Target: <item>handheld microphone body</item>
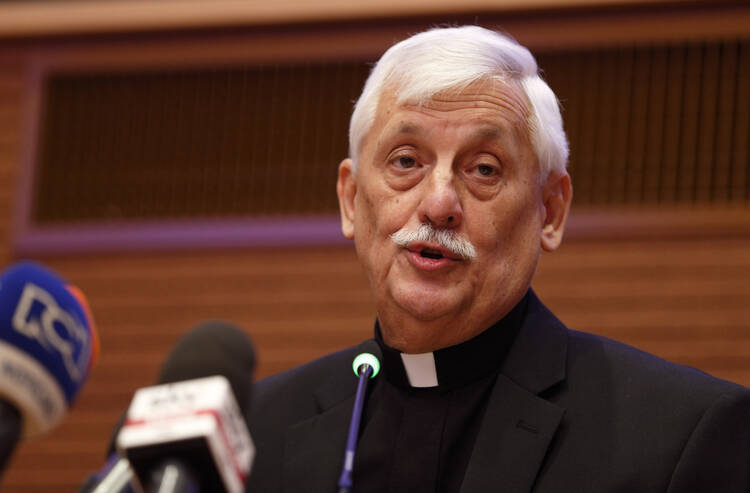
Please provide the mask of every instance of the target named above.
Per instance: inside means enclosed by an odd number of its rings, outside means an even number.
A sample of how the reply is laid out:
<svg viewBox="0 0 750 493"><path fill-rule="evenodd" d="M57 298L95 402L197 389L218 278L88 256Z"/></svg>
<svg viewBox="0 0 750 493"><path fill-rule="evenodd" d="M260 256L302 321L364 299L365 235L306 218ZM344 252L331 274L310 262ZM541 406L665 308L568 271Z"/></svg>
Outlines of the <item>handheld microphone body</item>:
<svg viewBox="0 0 750 493"><path fill-rule="evenodd" d="M88 306L81 292L58 276L37 264L30 262L21 262L5 270L0 277L0 396L4 409L3 424L0 433L0 471L4 466L19 438L44 433L59 423L82 387L98 354L98 338Z"/></svg>

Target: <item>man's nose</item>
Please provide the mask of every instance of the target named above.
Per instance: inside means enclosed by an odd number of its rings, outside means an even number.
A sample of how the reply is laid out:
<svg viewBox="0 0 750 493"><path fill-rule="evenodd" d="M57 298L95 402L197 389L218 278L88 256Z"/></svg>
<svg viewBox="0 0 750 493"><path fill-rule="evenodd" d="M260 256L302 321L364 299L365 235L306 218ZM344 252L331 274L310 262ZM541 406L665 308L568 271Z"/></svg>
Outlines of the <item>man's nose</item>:
<svg viewBox="0 0 750 493"><path fill-rule="evenodd" d="M438 165L431 173L425 185L425 190L418 211L420 223L430 223L437 228L455 228L459 226L462 220L462 207L457 192L453 173L451 169L442 169Z"/></svg>

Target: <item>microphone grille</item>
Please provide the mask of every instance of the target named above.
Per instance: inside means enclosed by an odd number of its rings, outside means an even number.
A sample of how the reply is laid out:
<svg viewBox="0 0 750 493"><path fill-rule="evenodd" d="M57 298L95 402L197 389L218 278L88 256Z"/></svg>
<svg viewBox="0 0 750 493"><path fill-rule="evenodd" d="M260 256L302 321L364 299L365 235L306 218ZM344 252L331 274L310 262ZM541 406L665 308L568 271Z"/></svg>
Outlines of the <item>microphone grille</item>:
<svg viewBox="0 0 750 493"><path fill-rule="evenodd" d="M353 370L356 377L360 377L360 369L363 365L367 365L371 366L373 370L369 378L375 378L379 372L381 367L380 361L382 358L382 353L377 343L372 339L371 339L361 343L357 350L357 354L354 359L352 365Z"/></svg>

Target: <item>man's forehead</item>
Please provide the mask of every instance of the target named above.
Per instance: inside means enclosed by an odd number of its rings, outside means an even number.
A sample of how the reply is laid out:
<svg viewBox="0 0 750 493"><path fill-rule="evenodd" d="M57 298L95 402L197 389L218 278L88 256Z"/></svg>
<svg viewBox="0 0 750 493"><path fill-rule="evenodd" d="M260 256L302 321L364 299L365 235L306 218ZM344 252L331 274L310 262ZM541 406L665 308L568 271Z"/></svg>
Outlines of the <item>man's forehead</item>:
<svg viewBox="0 0 750 493"><path fill-rule="evenodd" d="M502 81L479 81L461 88L442 91L425 98L400 101L402 98L398 88L390 88L384 91L380 99L373 128L380 136L397 134L412 135L426 132L425 123L418 118L409 118L408 115L426 115L436 117L455 117L459 121L473 121L475 128L472 133L485 138L497 138L510 131L514 133L520 132L528 136L530 108L524 92L518 83ZM392 118L397 114L399 118Z"/></svg>
<svg viewBox="0 0 750 493"><path fill-rule="evenodd" d="M429 124L424 124L415 120L405 119L400 119L397 121L393 122L380 131L381 137L400 135L407 135L420 136L428 134L432 128ZM508 132L507 128L499 125L495 122L487 120L476 120L472 126L471 131L472 137L484 140L491 140L498 139Z"/></svg>
<svg viewBox="0 0 750 493"><path fill-rule="evenodd" d="M433 92L420 91L419 87L388 85L383 91L380 98L380 103L395 106L436 107L450 105L464 105L468 103L491 99L502 99L514 102L518 106L517 110L525 116L529 114L529 102L518 80L498 76L496 77L487 77L468 83Z"/></svg>

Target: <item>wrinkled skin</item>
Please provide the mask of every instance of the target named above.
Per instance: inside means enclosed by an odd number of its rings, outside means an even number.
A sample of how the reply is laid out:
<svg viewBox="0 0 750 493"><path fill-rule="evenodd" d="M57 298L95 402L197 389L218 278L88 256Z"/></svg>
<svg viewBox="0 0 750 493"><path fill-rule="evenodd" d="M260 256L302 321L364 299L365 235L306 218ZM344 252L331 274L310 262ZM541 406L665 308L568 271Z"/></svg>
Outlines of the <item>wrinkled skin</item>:
<svg viewBox="0 0 750 493"><path fill-rule="evenodd" d="M554 173L542 178L528 131L529 106L523 91L514 83L492 82L472 85L460 92L441 93L421 105L396 105L393 91L386 91L381 98L374 123L364 139L356 171L350 158L340 163L337 187L344 235L355 242L356 251L370 282L385 343L404 352L421 353L460 343L477 335L508 313L527 291L542 250L554 251L560 244L572 193L567 173ZM422 223L430 223L437 229L451 229L472 243L478 252L474 260L461 260L435 244L415 244L405 248L396 246L389 236L403 227L415 229ZM425 258L421 252L426 248L442 253L442 258Z"/></svg>

